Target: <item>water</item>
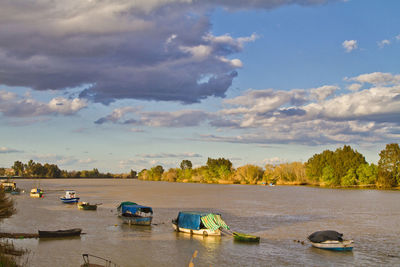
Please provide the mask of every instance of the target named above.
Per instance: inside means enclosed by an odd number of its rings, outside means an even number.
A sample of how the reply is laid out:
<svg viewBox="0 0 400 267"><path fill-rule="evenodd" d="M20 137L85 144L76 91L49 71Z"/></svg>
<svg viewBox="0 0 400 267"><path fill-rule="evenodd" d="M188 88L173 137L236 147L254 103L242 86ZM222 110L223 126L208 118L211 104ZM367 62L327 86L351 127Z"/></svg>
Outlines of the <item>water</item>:
<svg viewBox="0 0 400 267"><path fill-rule="evenodd" d="M238 185L192 184L123 180L100 179L58 180L40 180L40 186L47 192L43 199L30 198L28 193L13 197L16 203L17 214L3 221L0 227L2 232L20 232L35 233L39 230L55 230L81 227L86 234L78 238L51 240L29 239L19 239L13 241L16 246L31 250L23 260L28 260L28 266L80 266L83 262L81 254L88 253L109 259L121 266L188 266L193 252L198 250L198 256L194 260L195 266L378 266L400 266L400 192L396 191L325 189L308 187L277 186L273 187ZM170 223L180 210L200 210L220 212L223 218L233 230L258 235L262 241L258 244L236 243L229 237L211 237L193 236L174 232ZM292 240L305 240L308 235L315 231L328 229L343 232L345 237L355 240L355 246L352 252L332 252L313 248L308 244L303 245ZM116 207L120 202L127 200L154 207L153 227L145 227L122 225L117 216ZM62 204L59 198L65 189L75 189L83 202L104 203L95 211L79 211L75 205ZM29 180L17 180L17 186L28 191L39 181Z"/></svg>

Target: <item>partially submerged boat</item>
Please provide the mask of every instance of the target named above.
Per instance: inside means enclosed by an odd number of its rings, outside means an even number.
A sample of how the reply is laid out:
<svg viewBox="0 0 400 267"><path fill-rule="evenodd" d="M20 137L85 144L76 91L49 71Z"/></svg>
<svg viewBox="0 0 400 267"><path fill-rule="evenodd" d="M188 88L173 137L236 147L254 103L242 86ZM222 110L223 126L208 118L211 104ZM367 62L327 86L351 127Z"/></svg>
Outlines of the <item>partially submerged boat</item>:
<svg viewBox="0 0 400 267"><path fill-rule="evenodd" d="M347 251L352 250L354 245L353 246L354 242L353 240L345 240L342 238L343 234L336 231L330 230L327 230L323 231L319 231L315 232L309 236L307 237L310 241L312 246L318 248L328 250L343 251Z"/></svg>
<svg viewBox="0 0 400 267"><path fill-rule="evenodd" d="M123 223L126 223L130 225L151 225L152 220L153 216L153 211L151 207L140 205L136 203L128 201L125 201L120 204L117 209L118 213L118 215L123 221Z"/></svg>
<svg viewBox="0 0 400 267"><path fill-rule="evenodd" d="M232 232L232 235L235 241L244 242L252 242L256 243L260 242L260 238L261 237L248 234L236 232Z"/></svg>
<svg viewBox="0 0 400 267"><path fill-rule="evenodd" d="M72 203L76 203L78 202L80 198L76 196L76 192L73 190L67 190L66 192L65 190L65 195L61 197L60 198L62 202L68 204Z"/></svg>
<svg viewBox="0 0 400 267"><path fill-rule="evenodd" d="M100 205L101 205L101 203L91 204L88 202L78 202L78 209L85 210L97 210L97 206Z"/></svg>
<svg viewBox="0 0 400 267"><path fill-rule="evenodd" d="M63 230L51 231L38 231L39 235L39 238L54 238L67 237L76 236L80 236L82 229L80 228L76 228L72 229Z"/></svg>
<svg viewBox="0 0 400 267"><path fill-rule="evenodd" d="M2 180L1 182L1 186L4 190L4 192L8 193L12 193L11 192L16 190L17 189L16 184L15 182L8 180Z"/></svg>
<svg viewBox="0 0 400 267"><path fill-rule="evenodd" d="M34 188L32 189L31 189L30 193L30 197L37 198L42 198L44 193L42 189L38 188Z"/></svg>
<svg viewBox="0 0 400 267"><path fill-rule="evenodd" d="M172 225L175 231L180 232L199 235L210 236L221 236L221 229L225 229L229 230L229 228L226 224L222 219L220 214L216 213L203 212L193 211L183 211L178 213L178 217L172 221Z"/></svg>

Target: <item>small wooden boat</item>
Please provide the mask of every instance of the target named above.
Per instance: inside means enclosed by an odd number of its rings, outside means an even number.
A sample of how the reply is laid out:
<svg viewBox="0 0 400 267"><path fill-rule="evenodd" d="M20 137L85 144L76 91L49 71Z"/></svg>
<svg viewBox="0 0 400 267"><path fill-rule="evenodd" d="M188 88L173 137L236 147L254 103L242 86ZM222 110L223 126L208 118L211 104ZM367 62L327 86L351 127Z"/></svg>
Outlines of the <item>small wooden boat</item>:
<svg viewBox="0 0 400 267"><path fill-rule="evenodd" d="M32 189L31 189L30 193L30 197L37 198L42 198L44 193L42 189L38 188L34 188Z"/></svg>
<svg viewBox="0 0 400 267"><path fill-rule="evenodd" d="M209 236L221 236L221 232L220 228L229 230L229 228L226 224L222 219L220 214L215 214L207 212L187 211L182 211L184 212L179 212L178 217L172 221L172 225L175 231L180 232L198 235Z"/></svg>
<svg viewBox="0 0 400 267"><path fill-rule="evenodd" d="M4 190L6 193L10 193L14 190L16 190L16 183L12 181L8 180L5 181L3 180L2 179L1 186Z"/></svg>
<svg viewBox="0 0 400 267"><path fill-rule="evenodd" d="M243 233L235 232L233 232L232 235L235 241L244 242L260 242L260 237Z"/></svg>
<svg viewBox="0 0 400 267"><path fill-rule="evenodd" d="M76 203L78 202L80 198L78 197L76 197L76 192L72 190L67 190L66 192L65 190L65 195L61 197L60 198L62 202L67 204Z"/></svg>
<svg viewBox="0 0 400 267"><path fill-rule="evenodd" d="M97 206L103 204L101 203L91 204L87 202L78 202L78 209L85 210L97 210Z"/></svg>
<svg viewBox="0 0 400 267"><path fill-rule="evenodd" d="M352 240L345 240L341 241L333 240L329 240L319 243L315 243L311 242L311 245L314 247L327 250L342 251L349 251L353 249L354 245L354 241Z"/></svg>
<svg viewBox="0 0 400 267"><path fill-rule="evenodd" d="M118 213L118 215L123 221L123 223L126 223L130 225L151 225L152 220L153 216L153 211L151 207L143 206L133 202L127 201L125 201L120 204L117 209Z"/></svg>
<svg viewBox="0 0 400 267"><path fill-rule="evenodd" d="M84 260L84 264L81 265L81 267L117 267L118 265L107 259L97 256L89 254L82 254L82 256ZM100 260L101 264L93 263L97 261L98 263Z"/></svg>
<svg viewBox="0 0 400 267"><path fill-rule="evenodd" d="M39 238L53 238L77 236L80 236L82 229L80 228L75 228L73 229L62 230L52 231L38 231L39 235Z"/></svg>

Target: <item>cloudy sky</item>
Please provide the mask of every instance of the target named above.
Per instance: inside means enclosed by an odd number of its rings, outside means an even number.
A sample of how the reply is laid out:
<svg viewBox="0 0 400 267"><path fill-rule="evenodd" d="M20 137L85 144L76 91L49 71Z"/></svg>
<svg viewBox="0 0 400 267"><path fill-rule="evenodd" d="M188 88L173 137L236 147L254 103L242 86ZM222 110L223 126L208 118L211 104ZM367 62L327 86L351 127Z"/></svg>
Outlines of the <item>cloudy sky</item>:
<svg viewBox="0 0 400 267"><path fill-rule="evenodd" d="M54 163L67 170L97 168L101 171L126 172L131 169L138 170L160 164L166 168L178 166L183 159L190 159L195 166L204 165L208 157L228 157L236 167L249 163L261 166L270 163L305 161L314 154L348 144L366 156L367 161L376 163L385 144L400 141L400 2L396 0L255 0L251 1L195 0L0 0L0 167L9 167L16 160Z"/></svg>

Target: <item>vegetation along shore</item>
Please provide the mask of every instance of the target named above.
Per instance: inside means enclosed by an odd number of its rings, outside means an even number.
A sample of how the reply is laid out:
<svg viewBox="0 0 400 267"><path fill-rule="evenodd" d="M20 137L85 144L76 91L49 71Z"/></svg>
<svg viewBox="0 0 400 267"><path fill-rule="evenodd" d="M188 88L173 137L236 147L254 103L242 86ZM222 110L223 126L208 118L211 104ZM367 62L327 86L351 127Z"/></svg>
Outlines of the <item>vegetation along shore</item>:
<svg viewBox="0 0 400 267"><path fill-rule="evenodd" d="M396 188L400 186L400 148L398 143L390 143L379 154L380 158L378 164L368 163L363 155L350 147L346 145L333 151L327 150L312 156L306 163L298 162L285 163L274 165L268 164L263 167L249 164L235 169L229 159L221 158L216 159L208 158L206 165L194 168L190 160L182 160L179 167L165 170L160 164L149 169L143 169L138 173L132 169L129 173L117 174L101 173L96 169L91 170L73 171L60 170L57 165L36 163L31 160L26 164L16 160L11 168L0 168L0 176L13 175L23 177L58 178L136 178L143 180L177 182L211 183L230 184L266 184L289 185L308 185L328 187L340 187Z"/></svg>

